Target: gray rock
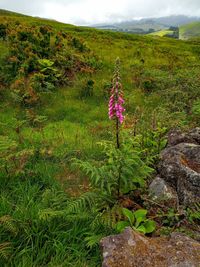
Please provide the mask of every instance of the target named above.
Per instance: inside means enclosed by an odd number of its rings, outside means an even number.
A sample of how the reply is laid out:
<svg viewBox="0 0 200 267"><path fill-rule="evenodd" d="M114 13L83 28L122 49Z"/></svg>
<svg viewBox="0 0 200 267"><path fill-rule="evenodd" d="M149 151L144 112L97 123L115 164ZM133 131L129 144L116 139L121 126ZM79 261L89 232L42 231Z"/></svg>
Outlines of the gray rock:
<svg viewBox="0 0 200 267"><path fill-rule="evenodd" d="M103 252L103 262L102 267L200 267L200 243L182 234L173 233L170 238L165 237L153 238L148 238L141 234L135 231L130 228L126 228L122 234L111 236L105 238L101 241L101 245Z"/></svg>
<svg viewBox="0 0 200 267"><path fill-rule="evenodd" d="M193 139L191 140L194 140L194 143L196 143L200 145L200 127L195 127L197 128L192 129L188 134L189 137Z"/></svg>
<svg viewBox="0 0 200 267"><path fill-rule="evenodd" d="M181 143L187 143L200 144L200 128L198 127L193 129L187 133L182 133L179 129L175 129L171 130L168 134L168 146L174 146Z"/></svg>
<svg viewBox="0 0 200 267"><path fill-rule="evenodd" d="M171 186L177 191L178 196L180 204L189 205L195 202L200 202L200 146L192 143L181 143L174 146L171 146L162 151L161 156L161 160L159 166L159 173L162 178Z"/></svg>
<svg viewBox="0 0 200 267"><path fill-rule="evenodd" d="M159 177L156 177L151 183L149 187L149 195L152 199L153 200L159 203L167 204L169 206L175 208L177 208L178 204L178 197L176 191L172 187L167 184L165 180Z"/></svg>

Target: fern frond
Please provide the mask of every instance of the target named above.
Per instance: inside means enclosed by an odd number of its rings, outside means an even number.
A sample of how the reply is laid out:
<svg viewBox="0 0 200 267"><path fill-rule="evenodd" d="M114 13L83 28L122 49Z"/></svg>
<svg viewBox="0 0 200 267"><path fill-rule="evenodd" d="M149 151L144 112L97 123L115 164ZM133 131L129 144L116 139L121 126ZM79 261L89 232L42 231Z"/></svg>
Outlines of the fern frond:
<svg viewBox="0 0 200 267"><path fill-rule="evenodd" d="M91 215L90 211L84 211L86 212L82 212L75 214L66 214L65 212L64 217L68 222L73 222L77 221L75 222L83 221L87 221L91 220Z"/></svg>
<svg viewBox="0 0 200 267"><path fill-rule="evenodd" d="M43 206L47 208L50 207L53 209L59 208L60 209L65 208L69 200L65 192L55 190L51 189L46 189L42 195L42 200Z"/></svg>
<svg viewBox="0 0 200 267"><path fill-rule="evenodd" d="M0 135L0 157L3 157L7 152L16 148L17 147L17 143L6 136L4 136Z"/></svg>
<svg viewBox="0 0 200 267"><path fill-rule="evenodd" d="M103 211L101 215L101 220L102 224L108 227L109 227L113 228L116 223L120 220L122 219L123 215L121 207L117 204L112 207L113 208L108 208Z"/></svg>
<svg viewBox="0 0 200 267"><path fill-rule="evenodd" d="M0 246L0 259L5 261L8 260L11 254L12 248L12 246L10 242L3 242L5 243L1 243Z"/></svg>
<svg viewBox="0 0 200 267"><path fill-rule="evenodd" d="M69 201L67 206L66 211L68 214L73 213L77 213L84 210L89 209L96 205L97 201L99 198L99 196L94 192L86 192L79 197L71 201Z"/></svg>
<svg viewBox="0 0 200 267"><path fill-rule="evenodd" d="M116 204L111 207L107 206L106 206L102 212L99 211L95 213L93 213L93 220L91 224L91 229L95 230L103 226L105 227L112 228L113 228L116 223L123 218L123 215L122 210L120 205Z"/></svg>
<svg viewBox="0 0 200 267"><path fill-rule="evenodd" d="M17 235L18 231L18 229L16 223L11 216L7 215L0 217L0 225L3 227L4 231L7 231L11 233L15 236Z"/></svg>
<svg viewBox="0 0 200 267"><path fill-rule="evenodd" d="M104 236L103 234L94 235L94 233L88 233L88 236L84 239L86 243L86 246L90 249L91 249L96 246L98 246L100 241Z"/></svg>
<svg viewBox="0 0 200 267"><path fill-rule="evenodd" d="M80 220L82 219L86 219L90 217L90 212L89 212L96 204L99 197L95 192L87 192L83 194L78 198L69 200L68 200L64 209L60 210L55 210L54 207L45 209L40 211L38 215L39 215L39 219L44 221L48 221L54 218L64 218L68 221L72 221L76 219Z"/></svg>
<svg viewBox="0 0 200 267"><path fill-rule="evenodd" d="M45 221L49 221L54 218L59 217L63 217L65 213L64 212L63 210L59 211L54 210L50 209L44 209L46 210L42 210L37 214L39 215L39 219Z"/></svg>

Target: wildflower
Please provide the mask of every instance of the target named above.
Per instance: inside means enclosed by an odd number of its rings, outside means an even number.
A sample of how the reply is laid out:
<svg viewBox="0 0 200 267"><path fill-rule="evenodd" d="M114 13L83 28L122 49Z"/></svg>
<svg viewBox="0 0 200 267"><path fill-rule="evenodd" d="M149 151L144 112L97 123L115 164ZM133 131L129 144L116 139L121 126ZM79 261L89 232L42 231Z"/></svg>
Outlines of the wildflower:
<svg viewBox="0 0 200 267"><path fill-rule="evenodd" d="M122 124L124 120L124 116L123 113L125 110L123 106L124 102L122 90L122 86L120 82L119 67L119 60L117 59L116 63L116 67L115 74L113 80L113 87L111 92L111 96L109 102L109 110L108 114L110 119L114 119L115 118Z"/></svg>

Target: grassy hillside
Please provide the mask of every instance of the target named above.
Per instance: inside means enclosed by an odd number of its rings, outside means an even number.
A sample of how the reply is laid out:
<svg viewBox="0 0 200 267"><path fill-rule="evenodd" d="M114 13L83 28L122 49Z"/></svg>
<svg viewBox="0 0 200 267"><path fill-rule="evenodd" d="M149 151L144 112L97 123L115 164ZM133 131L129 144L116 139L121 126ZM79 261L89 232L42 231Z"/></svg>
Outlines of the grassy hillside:
<svg viewBox="0 0 200 267"><path fill-rule="evenodd" d="M37 18L18 16L1 11L0 22L0 95L0 259L0 266L53 266L94 267L101 266L101 258L98 243L102 237L116 232L115 223L123 218L122 207L126 207L126 193L137 189L145 194L148 181L147 174L150 167L154 169L160 150L165 146L165 133L174 126L185 129L198 125L200 117L198 110L200 94L200 58L199 41L191 42L151 36L141 36L90 29ZM106 171L118 155L113 147L108 166L100 168L106 162L109 155L104 153L98 142L115 140L115 123L108 119L108 100L110 95L115 61L118 56L121 61L121 81L124 93L126 112L125 121L121 127L122 135L129 138L129 150L122 153L121 161L129 155L135 166L125 180L135 175L147 179L143 184L137 178L133 183L125 184L121 196L114 194L110 187L109 181L114 167ZM168 233L178 227L173 220L167 224L156 222L163 231ZM79 164L73 164L86 159L85 170L90 167L93 171L90 177L90 171L82 172ZM148 204L140 199L139 205L151 212L147 216L154 216ZM93 169L90 164L98 167ZM106 152L110 151L108 145Z"/></svg>
<svg viewBox="0 0 200 267"><path fill-rule="evenodd" d="M173 34L173 31L169 30L160 30L162 31L157 31L149 34L149 35L162 37L168 34Z"/></svg>
<svg viewBox="0 0 200 267"><path fill-rule="evenodd" d="M19 13L18 13L6 10L2 9L0 9L0 16L5 16L20 17L25 17L27 16Z"/></svg>
<svg viewBox="0 0 200 267"><path fill-rule="evenodd" d="M187 39L195 37L200 37L200 22L192 22L194 23L187 24L180 27L180 39Z"/></svg>

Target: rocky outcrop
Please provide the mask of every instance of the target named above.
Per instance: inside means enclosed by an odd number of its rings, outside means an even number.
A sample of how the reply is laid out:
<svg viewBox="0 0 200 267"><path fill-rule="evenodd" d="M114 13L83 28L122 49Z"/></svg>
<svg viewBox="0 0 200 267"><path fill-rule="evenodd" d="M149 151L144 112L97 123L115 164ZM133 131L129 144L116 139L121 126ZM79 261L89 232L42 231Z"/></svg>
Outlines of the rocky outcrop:
<svg viewBox="0 0 200 267"><path fill-rule="evenodd" d="M174 188L168 185L168 183L163 179L159 177L156 177L151 183L149 186L149 194L152 199L153 200L157 202L162 203L164 206L165 204L168 206L173 208L177 208L178 204L178 196Z"/></svg>
<svg viewBox="0 0 200 267"><path fill-rule="evenodd" d="M186 134L182 134L178 131L172 132L169 134L168 143L168 147L162 151L161 156L159 167L159 175L171 186L177 191L178 196L180 204L189 205L195 202L200 202L200 128L196 128Z"/></svg>
<svg viewBox="0 0 200 267"><path fill-rule="evenodd" d="M130 228L126 228L124 232L121 234L104 238L101 242L101 246L103 251L103 262L102 267L200 267L200 243L189 238L182 234L174 233L169 238L165 237L148 238L141 234L135 231Z"/></svg>
<svg viewBox="0 0 200 267"><path fill-rule="evenodd" d="M181 130L175 129L171 130L168 135L168 147L170 146L174 146L181 143L188 143L199 144L200 146L200 129L198 126L187 133L182 133Z"/></svg>

